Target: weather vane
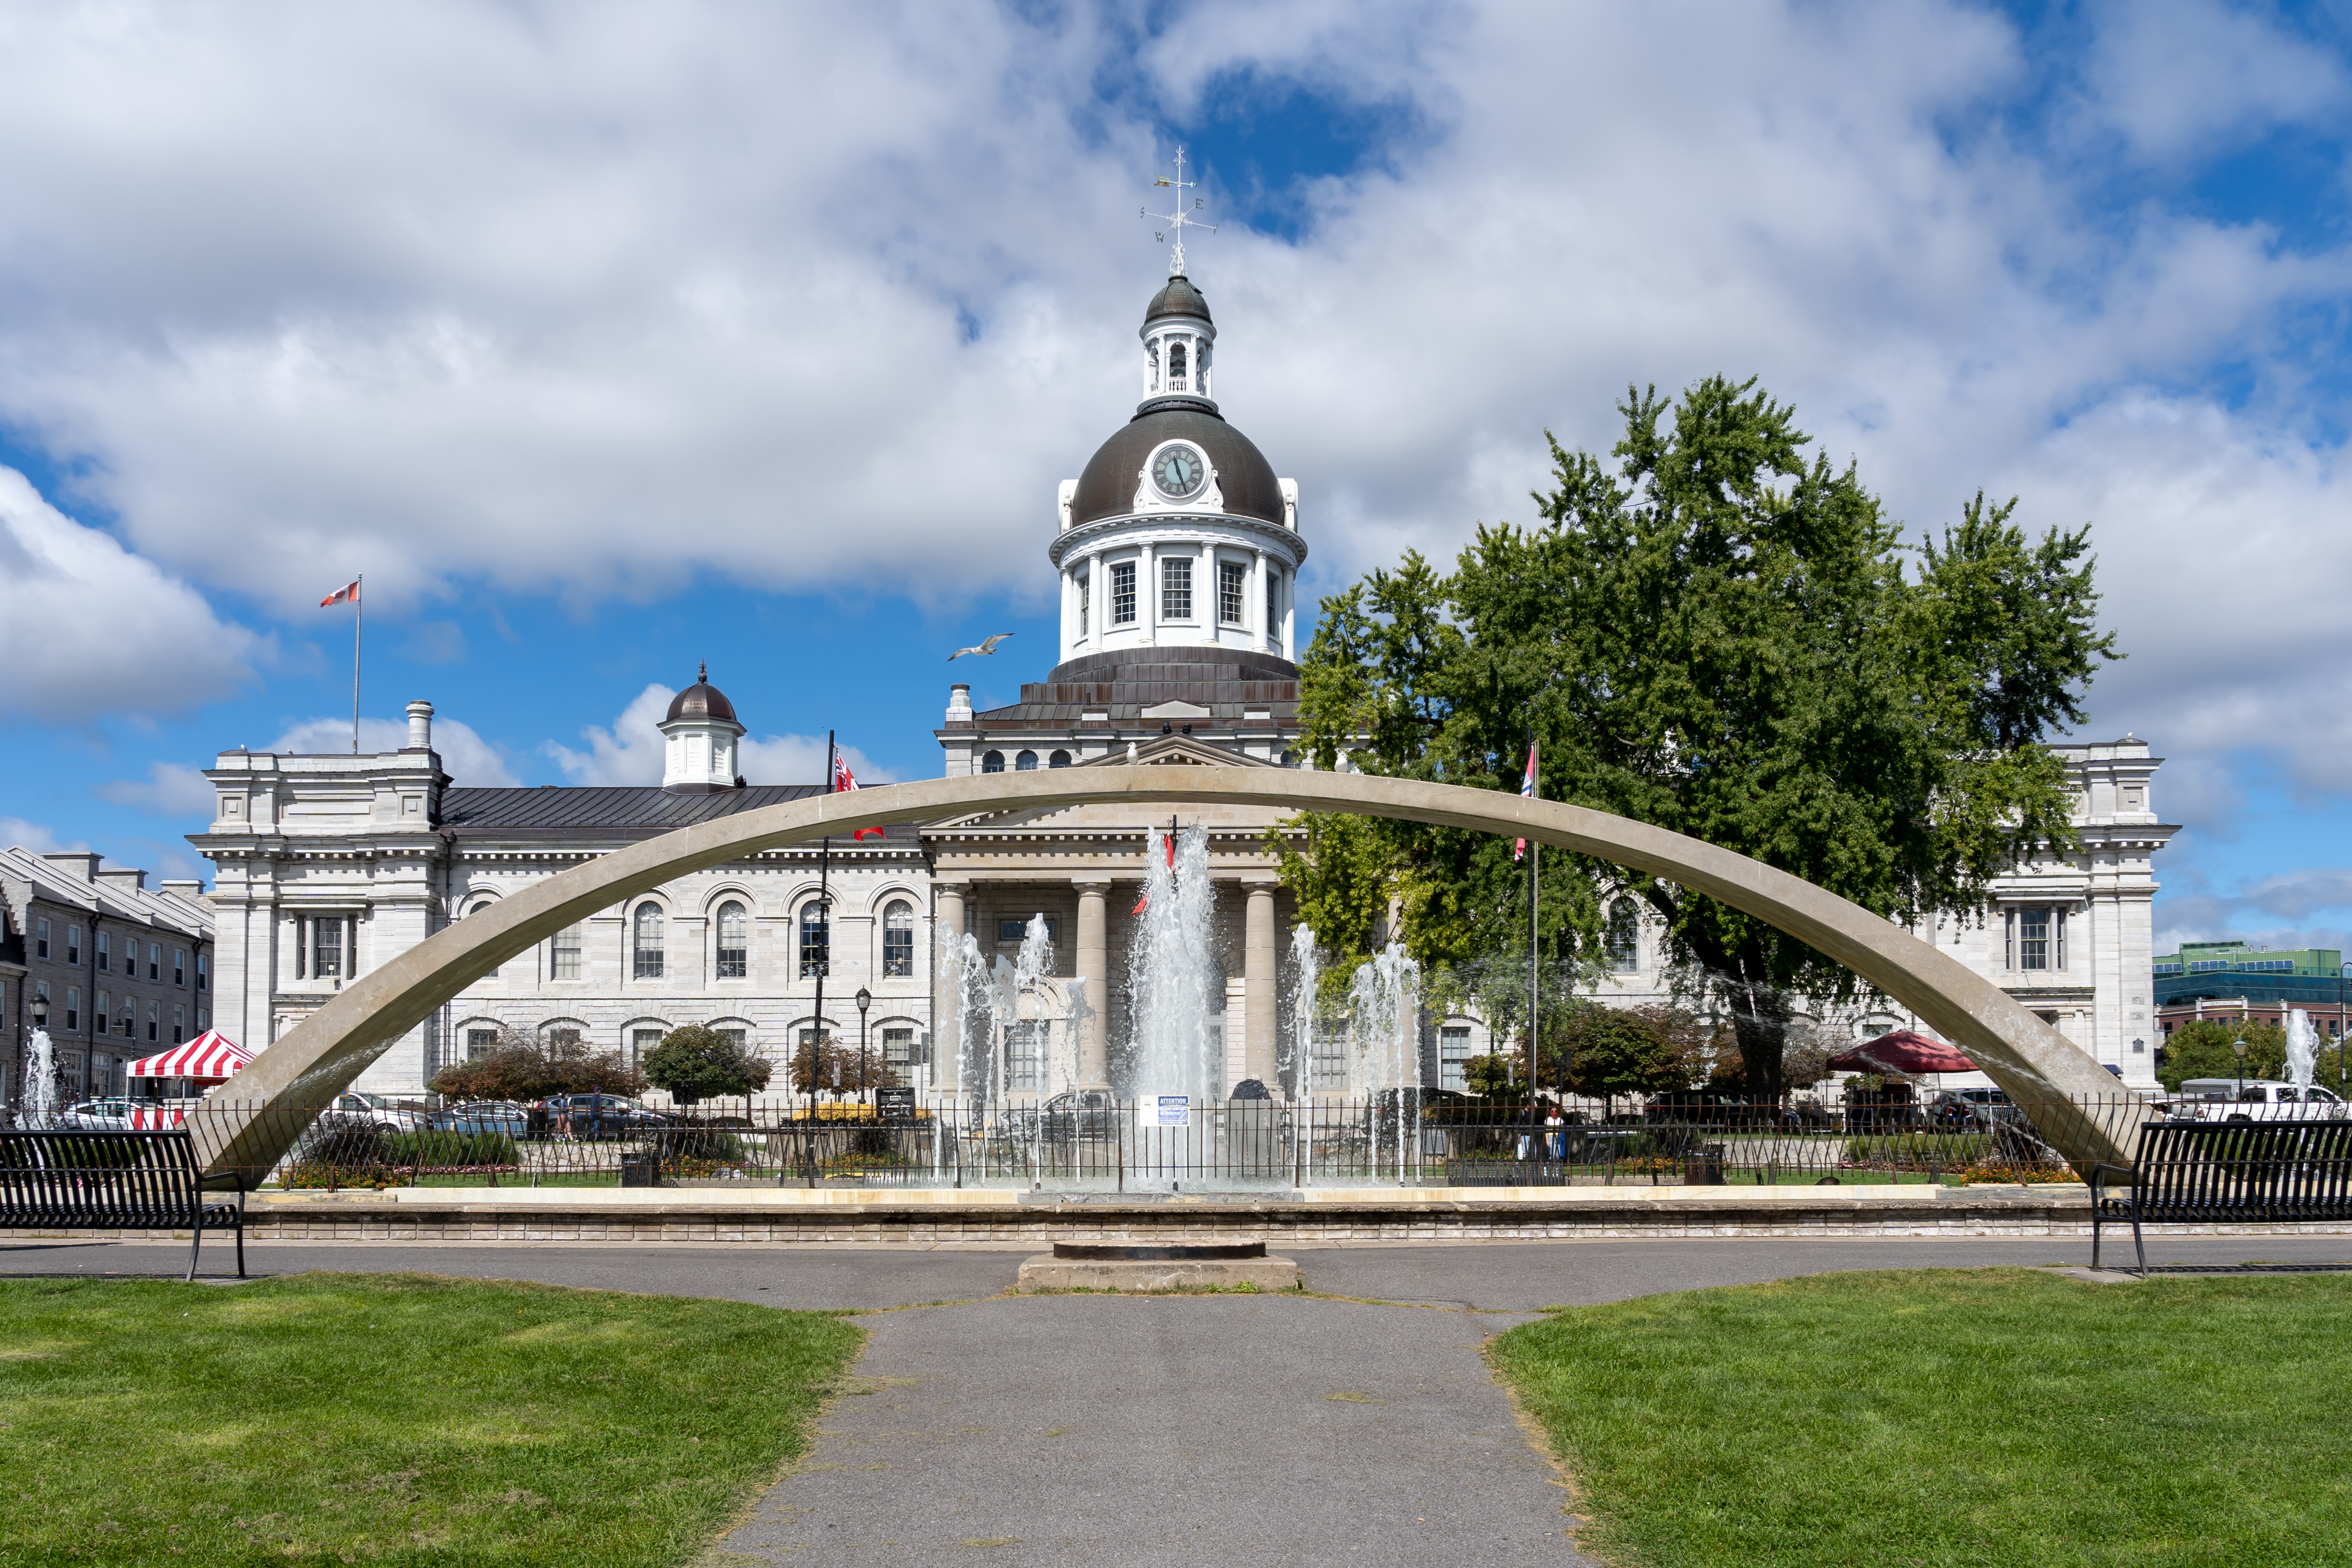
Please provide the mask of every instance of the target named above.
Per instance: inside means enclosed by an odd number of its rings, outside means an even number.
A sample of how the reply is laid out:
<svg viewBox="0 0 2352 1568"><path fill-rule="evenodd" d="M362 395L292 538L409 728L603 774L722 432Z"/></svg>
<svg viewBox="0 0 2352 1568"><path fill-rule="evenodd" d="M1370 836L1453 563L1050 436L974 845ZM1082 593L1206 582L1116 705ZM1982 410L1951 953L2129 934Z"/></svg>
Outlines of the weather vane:
<svg viewBox="0 0 2352 1568"><path fill-rule="evenodd" d="M1139 216L1157 219L1168 226L1165 229L1155 233L1155 240L1165 243L1174 237L1169 274L1172 277L1185 274L1182 232L1188 226L1206 228L1210 234L1217 233L1217 226L1191 216L1204 207L1204 200L1195 196L1187 206L1186 193L1198 188L1198 182L1186 182L1182 177L1185 160L1184 149L1180 145L1175 153L1175 177L1154 177L1154 186L1170 188L1174 192L1173 212L1163 215L1141 209Z"/></svg>

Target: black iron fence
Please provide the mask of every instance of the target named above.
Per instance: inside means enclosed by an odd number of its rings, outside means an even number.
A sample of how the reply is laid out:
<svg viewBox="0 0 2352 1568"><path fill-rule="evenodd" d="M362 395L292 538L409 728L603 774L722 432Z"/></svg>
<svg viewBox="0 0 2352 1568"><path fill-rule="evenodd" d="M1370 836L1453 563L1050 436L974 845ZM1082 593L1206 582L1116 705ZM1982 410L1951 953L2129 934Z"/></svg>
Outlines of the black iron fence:
<svg viewBox="0 0 2352 1568"><path fill-rule="evenodd" d="M983 1103L942 1097L924 1106L740 1102L660 1110L611 1098L557 1107L381 1105L363 1110L275 1107L260 1111L289 1147L264 1184L291 1190L362 1187L770 1186L975 1187L1048 1192L1288 1191L1313 1188L2044 1182L2074 1179L2054 1148L2069 1121L2097 1123L2127 1150L2154 1107L2133 1094L2023 1105L1991 1100L1928 1116L1906 1100L1747 1102L1667 1095L1643 1101L1502 1103L1406 1089L1352 1099L1173 1103L1074 1094L1036 1101ZM246 1112L229 1102L141 1109L138 1122L189 1125L200 1150L221 1147Z"/></svg>

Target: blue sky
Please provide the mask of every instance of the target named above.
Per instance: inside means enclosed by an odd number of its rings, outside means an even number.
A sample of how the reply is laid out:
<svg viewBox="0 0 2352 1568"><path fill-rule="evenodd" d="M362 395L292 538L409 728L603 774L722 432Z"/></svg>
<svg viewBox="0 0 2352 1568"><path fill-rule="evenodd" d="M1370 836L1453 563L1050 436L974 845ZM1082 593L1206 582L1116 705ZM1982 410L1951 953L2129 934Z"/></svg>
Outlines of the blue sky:
<svg viewBox="0 0 2352 1568"><path fill-rule="evenodd" d="M1756 374L1918 529L1948 522L1976 488L2021 496L2031 525L2092 523L2110 619L2131 655L2093 689L2091 738L2137 732L2166 756L2157 804L2186 830L2160 860L2159 935L2352 943L2347 510L2352 31L2343 6L1897 4L1869 5L1152 5L754 13L718 6L485 5L18 15L0 56L0 836L202 875L184 838L206 815L198 769L226 746L324 742L350 715L349 613L315 601L359 570L371 583L364 715L388 724L418 695L440 709L444 756L466 782L635 781L649 763L646 715L704 658L751 726L762 776L814 778L828 727L879 777L927 775L950 679L999 702L1050 667L1052 497L1138 396L1134 324L1165 263L1136 210L1173 145L1187 145L1221 230L1189 249L1220 321L1220 400L1302 491L1310 591L1327 592L1411 546L1443 556L1544 479L1543 434L1604 445L1624 385ZM943 665L948 649L1010 629L995 658Z"/></svg>

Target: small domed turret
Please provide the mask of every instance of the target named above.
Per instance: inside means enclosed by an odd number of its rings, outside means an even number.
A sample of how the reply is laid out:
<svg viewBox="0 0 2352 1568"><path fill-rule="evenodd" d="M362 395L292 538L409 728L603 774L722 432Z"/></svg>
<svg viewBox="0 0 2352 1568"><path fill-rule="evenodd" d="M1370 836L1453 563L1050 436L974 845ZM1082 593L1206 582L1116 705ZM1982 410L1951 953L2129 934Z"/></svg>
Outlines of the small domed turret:
<svg viewBox="0 0 2352 1568"><path fill-rule="evenodd" d="M666 740L663 789L678 794L719 793L737 786L737 743L745 731L727 697L709 683L706 663L698 668L697 682L677 694L663 721L657 726Z"/></svg>

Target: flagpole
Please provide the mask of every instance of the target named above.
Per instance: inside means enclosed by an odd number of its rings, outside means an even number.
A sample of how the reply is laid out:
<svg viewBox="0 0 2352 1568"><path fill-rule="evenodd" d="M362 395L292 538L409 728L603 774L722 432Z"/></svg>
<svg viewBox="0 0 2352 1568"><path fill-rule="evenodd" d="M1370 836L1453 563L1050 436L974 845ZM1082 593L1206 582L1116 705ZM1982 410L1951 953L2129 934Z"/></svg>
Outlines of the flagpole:
<svg viewBox="0 0 2352 1568"><path fill-rule="evenodd" d="M1537 1082L1538 1062L1538 1029L1539 1019L1538 919L1538 870L1540 841L1531 837L1528 840L1528 904L1530 944L1528 983L1529 1019L1528 1057L1529 1112L1532 1119ZM1535 769L1535 742L1531 737L1528 768L1531 783Z"/></svg>
<svg viewBox="0 0 2352 1568"><path fill-rule="evenodd" d="M359 752L362 634L363 622L363 573L355 576L353 598L355 608L352 752L355 757Z"/></svg>
<svg viewBox="0 0 2352 1568"><path fill-rule="evenodd" d="M830 961L829 858L830 835L821 839L820 889L817 902L825 939L824 957L818 964L815 978L814 1026L812 1030L811 1080L809 1094L810 1136L814 1138L816 1121L815 1100L824 1037L823 1003L824 980ZM828 795L835 790L835 731L829 730L824 790ZM813 1142L809 1169L809 1186L814 1186L814 1160Z"/></svg>

